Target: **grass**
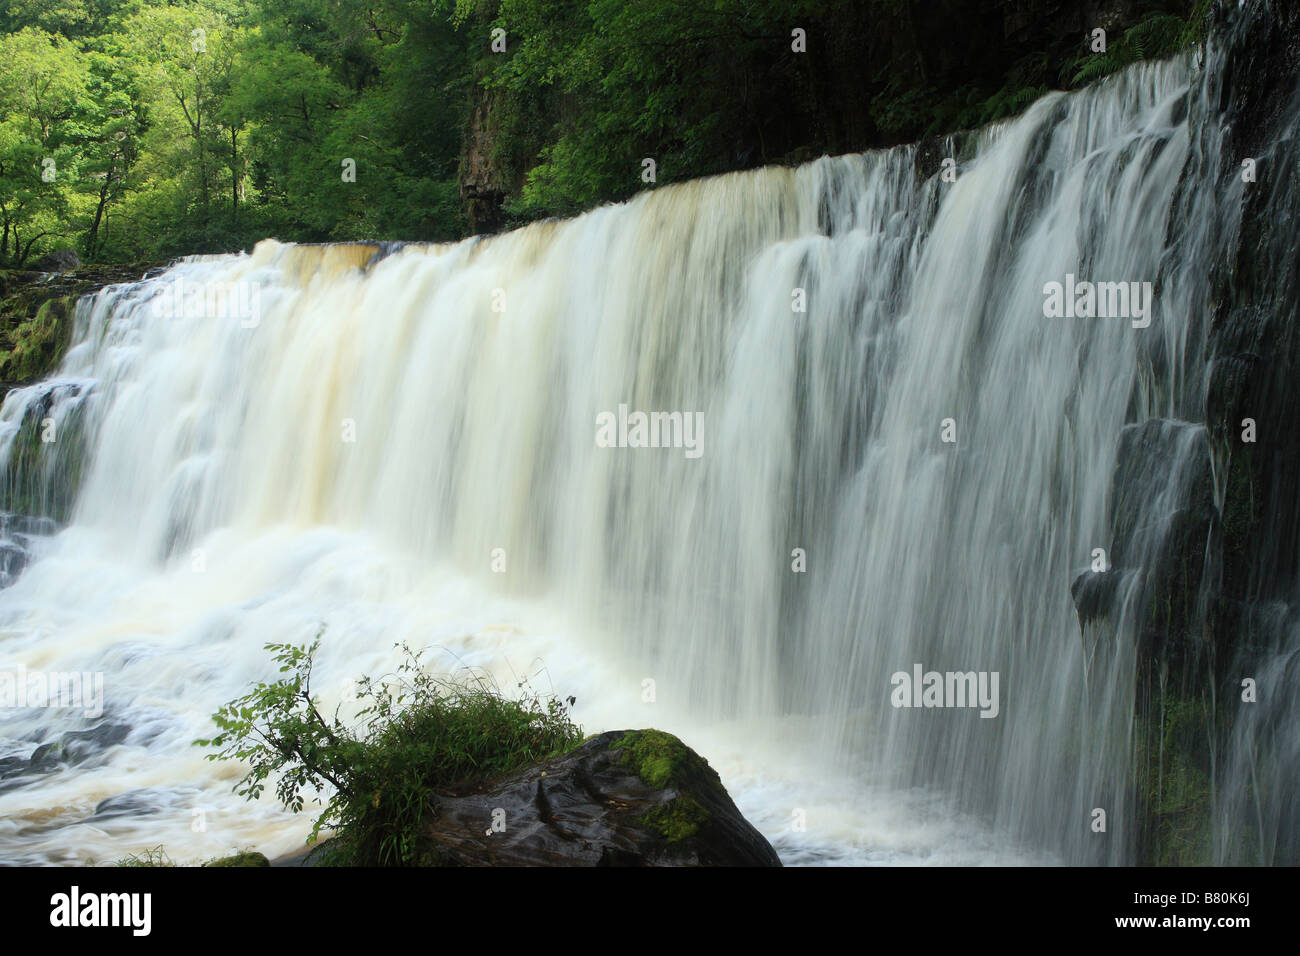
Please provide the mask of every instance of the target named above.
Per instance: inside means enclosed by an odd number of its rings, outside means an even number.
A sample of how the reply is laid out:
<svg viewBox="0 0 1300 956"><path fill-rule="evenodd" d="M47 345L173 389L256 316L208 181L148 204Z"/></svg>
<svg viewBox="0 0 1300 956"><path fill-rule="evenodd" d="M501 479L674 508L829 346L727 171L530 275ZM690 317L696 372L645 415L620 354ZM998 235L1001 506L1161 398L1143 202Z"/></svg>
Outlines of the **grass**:
<svg viewBox="0 0 1300 956"><path fill-rule="evenodd" d="M115 861L113 865L119 867L172 867L177 865L167 854L162 845L144 850L137 854L131 854L124 858Z"/></svg>

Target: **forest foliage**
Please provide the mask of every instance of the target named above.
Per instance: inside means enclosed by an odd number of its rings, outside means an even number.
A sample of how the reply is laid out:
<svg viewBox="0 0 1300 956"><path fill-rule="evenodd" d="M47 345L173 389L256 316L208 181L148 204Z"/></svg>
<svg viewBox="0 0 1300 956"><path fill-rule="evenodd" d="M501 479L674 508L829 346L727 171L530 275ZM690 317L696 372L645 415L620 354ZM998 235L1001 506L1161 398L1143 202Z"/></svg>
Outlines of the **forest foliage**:
<svg viewBox="0 0 1300 956"><path fill-rule="evenodd" d="M1086 23L1061 15L1049 0L1024 0L1019 23L992 0L403 0L6 0L0 20L0 266L18 267L50 249L74 247L86 261L156 261L178 254L238 250L270 235L289 241L396 239L437 241L623 199L644 188L642 158L655 158L659 182L885 145L968 127L1017 112L1048 88L1072 88L1139 58L1166 55L1191 40L1209 0L1125 0L1133 22L1112 32L1117 45L1100 58L1086 49ZM465 197L486 189L494 216L476 216Z"/></svg>

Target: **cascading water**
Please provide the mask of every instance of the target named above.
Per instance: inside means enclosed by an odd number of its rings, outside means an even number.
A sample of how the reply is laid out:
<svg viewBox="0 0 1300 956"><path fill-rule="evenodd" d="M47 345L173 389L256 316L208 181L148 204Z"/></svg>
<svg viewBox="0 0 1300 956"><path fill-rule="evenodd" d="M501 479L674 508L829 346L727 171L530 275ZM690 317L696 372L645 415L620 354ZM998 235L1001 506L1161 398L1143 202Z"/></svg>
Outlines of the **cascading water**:
<svg viewBox="0 0 1300 956"><path fill-rule="evenodd" d="M59 520L59 528L8 518L10 586L0 594L0 668L103 674L103 715L49 707L0 714L0 859L10 862L102 861L161 844L178 860L254 845L274 854L299 845L309 822L229 794L239 768L209 763L191 741L210 734L209 714L271 671L266 642L305 642L324 627L317 682L331 708L352 678L390 669L398 642L435 647L440 667L475 667L579 699L575 715L590 730L654 725L678 732L713 761L742 808L789 862L1124 862L1132 859L1136 579L1119 586L1112 632L1081 626L1070 586L1111 543L1112 484L1125 425L1163 417L1184 423L1161 432L1175 473L1208 455L1203 418L1207 279L1199 263L1234 197L1216 193L1215 122L1221 57L1212 48L1200 70L1189 59L1136 67L1077 95L1051 94L1017 120L948 146L962 159L954 182L909 148L736 174L658 190L627 204L456 246L286 246L267 240L248 255L188 259L139 284L111 287L80 303L74 345L55 380L9 393L0 415L7 509ZM1044 284L1068 279L1154 284L1151 319L1045 317ZM893 674L925 670L998 674L996 709L894 707ZM693 447L600 447L598 421L642 411L701 423ZM1187 487L1149 485L1133 555L1156 552ZM1089 827L1098 806L1113 820L1106 836Z"/></svg>

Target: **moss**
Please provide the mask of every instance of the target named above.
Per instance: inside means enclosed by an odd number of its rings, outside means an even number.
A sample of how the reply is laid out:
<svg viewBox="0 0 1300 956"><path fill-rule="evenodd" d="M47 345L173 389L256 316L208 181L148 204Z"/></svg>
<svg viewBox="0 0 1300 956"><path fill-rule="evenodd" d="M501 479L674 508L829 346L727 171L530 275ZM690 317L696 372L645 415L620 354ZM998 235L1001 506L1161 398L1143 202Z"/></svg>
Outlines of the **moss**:
<svg viewBox="0 0 1300 956"><path fill-rule="evenodd" d="M641 822L657 832L670 844L693 837L710 819L710 813L689 794L682 794L670 801L647 812L640 817Z"/></svg>
<svg viewBox="0 0 1300 956"><path fill-rule="evenodd" d="M656 789L671 789L677 792L672 799L647 811L639 817L640 822L661 836L670 844L691 838L710 821L711 813L696 797L710 790L722 788L721 779L705 760L671 734L652 729L628 733L613 745L612 749L621 750L621 764L635 770L643 782Z"/></svg>
<svg viewBox="0 0 1300 956"><path fill-rule="evenodd" d="M629 732L611 748L622 751L621 763L634 769L646 784L657 789L688 786L700 776L721 786L721 782L716 772L696 753L671 734L653 729Z"/></svg>
<svg viewBox="0 0 1300 956"><path fill-rule="evenodd" d="M89 439L85 428L85 406L78 404L69 408L54 436L56 440L48 443L43 440L45 432L44 419L52 413L49 400L29 405L14 437L7 463L0 470L0 491L10 511L31 516L49 517L60 523L68 520L85 470Z"/></svg>
<svg viewBox="0 0 1300 956"><path fill-rule="evenodd" d="M270 863L267 857L259 852L247 851L226 857L212 860L204 864L205 867L269 867Z"/></svg>
<svg viewBox="0 0 1300 956"><path fill-rule="evenodd" d="M1169 694L1163 697L1159 711L1141 724L1137 752L1137 777L1142 814L1149 822L1151 841L1142 862L1157 865L1208 865L1212 863L1211 784L1205 763L1208 759L1208 730L1201 702Z"/></svg>
<svg viewBox="0 0 1300 956"><path fill-rule="evenodd" d="M136 280L151 267L141 264L88 267L52 276L29 270L12 270L0 272L0 381L9 384L24 384L46 378L57 366L69 346L77 301L83 296L109 284Z"/></svg>
<svg viewBox="0 0 1300 956"><path fill-rule="evenodd" d="M35 303L29 293L10 305L14 309L7 317L6 339L8 347L0 352L0 381L23 382L40 378L57 366L67 348L71 330L71 317L75 314L76 296L58 296ZM27 309L34 306L35 311L32 315Z"/></svg>

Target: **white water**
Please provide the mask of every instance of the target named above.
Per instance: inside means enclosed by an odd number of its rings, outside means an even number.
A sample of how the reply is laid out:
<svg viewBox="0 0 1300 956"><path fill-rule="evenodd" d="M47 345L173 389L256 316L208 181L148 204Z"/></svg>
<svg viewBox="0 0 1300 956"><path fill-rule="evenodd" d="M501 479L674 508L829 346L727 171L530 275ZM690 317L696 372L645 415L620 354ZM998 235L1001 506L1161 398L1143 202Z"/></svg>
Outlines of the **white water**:
<svg viewBox="0 0 1300 956"><path fill-rule="evenodd" d="M94 449L68 527L35 543L36 559L0 597L0 667L104 672L107 720L131 727L124 742L56 772L0 783L0 861L108 861L161 844L178 861L254 847L273 855L299 847L311 821L228 793L240 770L206 761L191 740L212 734L207 715L273 672L264 643L307 641L325 625L317 684L332 707L349 679L390 669L398 642L431 647L440 667L471 666L578 699L575 715L588 731L653 725L677 732L712 761L742 809L789 862L886 863L1118 862L1129 852L1121 821L1104 842L1088 831L1089 808L1106 805L1122 821L1133 699L1132 653L1087 659L1068 585L1108 543L1107 500L1122 425L1176 412L1167 393L1147 385L1145 355L1155 348L1181 368L1192 284L1167 287L1146 330L1121 319L1044 319L1043 285L1072 273L1097 280L1154 281L1163 275L1170 202L1189 150L1185 103L1191 67L1184 62L1139 67L1077 96L1050 95L1016 122L981 133L955 183L916 177L912 149L822 160L795 170L767 169L657 190L628 204L478 242L376 255L374 246L292 247L265 241L250 255L184 261L162 277L83 300L77 340L56 380L82 386L77 399L55 389L52 415L62 428L76 414ZM890 707L891 673L925 669L1000 672L1000 715ZM596 448L595 416L619 407L703 413L702 458L678 450ZM153 301L179 276L192 287L256 286L261 321L154 314ZM92 724L73 711L31 709L0 713L0 759ZM9 394L0 416L6 455L46 385ZM130 791L149 812L93 817L97 803ZM791 312L793 288L806 289L808 313ZM807 550L807 573L792 573L792 548ZM952 417L959 441L941 442L941 421ZM494 548L505 548L507 572L491 572Z"/></svg>

